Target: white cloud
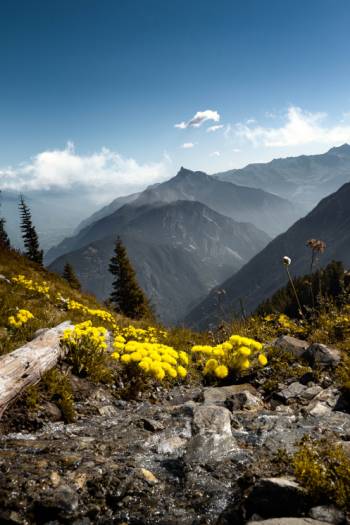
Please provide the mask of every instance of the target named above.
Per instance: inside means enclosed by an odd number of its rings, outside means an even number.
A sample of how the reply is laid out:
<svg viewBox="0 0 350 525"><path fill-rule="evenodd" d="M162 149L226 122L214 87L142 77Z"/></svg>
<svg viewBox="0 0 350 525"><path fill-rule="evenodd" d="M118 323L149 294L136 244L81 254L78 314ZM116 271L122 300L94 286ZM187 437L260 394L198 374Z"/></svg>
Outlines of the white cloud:
<svg viewBox="0 0 350 525"><path fill-rule="evenodd" d="M220 153L219 151L215 151L211 153L210 156L213 157L220 157Z"/></svg>
<svg viewBox="0 0 350 525"><path fill-rule="evenodd" d="M238 153L241 151L239 148L235 148L234 147L233 152Z"/></svg>
<svg viewBox="0 0 350 525"><path fill-rule="evenodd" d="M106 148L102 148L99 152L84 156L76 154L73 143L68 143L65 149L40 152L28 162L17 166L0 169L0 189L17 191L44 190L67 190L79 187L92 192L97 190L102 191L115 191L118 195L122 191L135 188L141 188L147 185L167 179L169 175L169 160L165 158L160 163L140 164L132 158L126 158Z"/></svg>
<svg viewBox="0 0 350 525"><path fill-rule="evenodd" d="M209 127L205 130L208 132L214 132L218 130L223 128L225 126L221 125L214 125Z"/></svg>
<svg viewBox="0 0 350 525"><path fill-rule="evenodd" d="M175 124L174 128L185 129L191 127L199 128L204 122L208 121L219 122L220 120L220 115L217 111L209 110L210 109L203 111L198 111L190 120L186 122L184 121L178 124Z"/></svg>
<svg viewBox="0 0 350 525"><path fill-rule="evenodd" d="M194 144L190 142L186 143L185 143L181 145L181 148L186 149L190 149L194 147Z"/></svg>
<svg viewBox="0 0 350 525"><path fill-rule="evenodd" d="M326 113L313 113L305 111L298 107L292 106L289 107L286 115L284 124L279 127L266 127L258 125L255 126L241 123L237 124L234 128L235 135L252 143L257 146L262 145L268 147L283 147L296 146L314 143L332 146L350 141L350 125L342 124L338 124L331 126L325 125Z"/></svg>

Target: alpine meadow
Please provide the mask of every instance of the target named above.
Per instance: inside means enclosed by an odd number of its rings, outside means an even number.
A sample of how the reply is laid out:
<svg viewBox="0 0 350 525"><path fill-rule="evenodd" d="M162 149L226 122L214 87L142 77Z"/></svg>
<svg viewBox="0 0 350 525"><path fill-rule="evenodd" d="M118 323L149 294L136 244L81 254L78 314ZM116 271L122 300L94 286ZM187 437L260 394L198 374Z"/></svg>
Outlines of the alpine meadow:
<svg viewBox="0 0 350 525"><path fill-rule="evenodd" d="M0 151L0 525L350 525L350 15L348 0L220 0L175 0L0 0L0 136L2 147Z"/></svg>

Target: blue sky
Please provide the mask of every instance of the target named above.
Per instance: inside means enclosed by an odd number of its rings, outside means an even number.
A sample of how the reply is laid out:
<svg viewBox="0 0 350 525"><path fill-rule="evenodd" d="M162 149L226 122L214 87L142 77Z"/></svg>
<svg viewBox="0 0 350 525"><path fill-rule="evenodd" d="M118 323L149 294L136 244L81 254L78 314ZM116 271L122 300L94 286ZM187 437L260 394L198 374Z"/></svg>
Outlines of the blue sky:
<svg viewBox="0 0 350 525"><path fill-rule="evenodd" d="M331 146L350 140L350 2L345 0L1 0L0 8L0 186L23 185L51 189L55 184L70 187L85 180L97 187L101 184L117 193L159 180L175 173L180 165L213 172L282 156L322 152ZM190 120L199 112L196 126ZM220 126L209 132L209 126Z"/></svg>

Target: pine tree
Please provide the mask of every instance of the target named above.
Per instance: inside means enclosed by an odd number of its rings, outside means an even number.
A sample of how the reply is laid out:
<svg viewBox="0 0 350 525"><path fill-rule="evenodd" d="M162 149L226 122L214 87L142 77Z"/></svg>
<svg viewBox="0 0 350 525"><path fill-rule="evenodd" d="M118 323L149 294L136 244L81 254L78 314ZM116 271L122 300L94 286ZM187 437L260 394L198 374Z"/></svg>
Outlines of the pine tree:
<svg viewBox="0 0 350 525"><path fill-rule="evenodd" d="M69 283L71 287L72 288L76 290L81 290L81 285L72 265L71 264L67 262L64 267L62 277Z"/></svg>
<svg viewBox="0 0 350 525"><path fill-rule="evenodd" d="M5 229L6 220L2 217L0 217L0 249L3 248L9 249L11 247L9 238ZM0 194L1 196L1 192L0 190ZM1 203L0 201L0 205L1 207Z"/></svg>
<svg viewBox="0 0 350 525"><path fill-rule="evenodd" d="M117 311L131 318L138 319L152 314L148 301L144 293L137 283L135 272L129 260L126 249L123 244L119 236L116 242L114 255L110 260L109 270L115 278L112 284L113 289L110 298L111 302Z"/></svg>
<svg viewBox="0 0 350 525"><path fill-rule="evenodd" d="M20 200L19 207L21 214L21 225L22 237L24 242L25 250L25 255L32 261L36 262L41 265L43 265L43 251L40 249L38 237L34 226L32 223L31 213L29 208L25 202L23 196L20 196Z"/></svg>

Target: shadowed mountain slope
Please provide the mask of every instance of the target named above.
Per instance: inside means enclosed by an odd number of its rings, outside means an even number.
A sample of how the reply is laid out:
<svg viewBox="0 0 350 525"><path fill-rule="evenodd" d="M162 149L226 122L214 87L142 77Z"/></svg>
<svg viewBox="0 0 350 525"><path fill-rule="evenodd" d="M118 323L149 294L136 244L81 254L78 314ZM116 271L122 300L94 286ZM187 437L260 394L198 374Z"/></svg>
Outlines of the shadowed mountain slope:
<svg viewBox="0 0 350 525"><path fill-rule="evenodd" d="M311 253L305 242L311 238L319 238L326 242L327 248L321 259L321 264L325 265L333 259L342 261L345 267L350 266L350 182L336 192L322 200L307 216L294 224L286 233L282 234L272 241L257 255L238 272L220 285L218 289L224 289L226 293L221 295L220 309L218 305L217 289L213 289L204 301L195 307L185 319L185 324L198 328L203 329L216 324L223 319L229 320L239 309L239 300L241 297L248 312L252 312L263 300L269 297L282 286L286 284L287 277L281 261L283 256L287 255L292 258L291 272L295 275L302 275L309 271Z"/></svg>
<svg viewBox="0 0 350 525"><path fill-rule="evenodd" d="M127 248L129 256L136 270L139 282L154 305L161 319L168 323L174 323L180 318L213 287L237 270L266 245L269 240L267 235L250 224L240 223L219 214L199 202L185 201L177 201L168 204L156 203L136 207L132 206L125 206L112 215L102 220L104 235L97 240L88 241L78 249L62 256L53 262L49 268L61 272L66 261L73 265L84 288L94 293L100 298L107 298L111 288L111 276L108 271L109 260L112 254L117 235L121 236Z"/></svg>

